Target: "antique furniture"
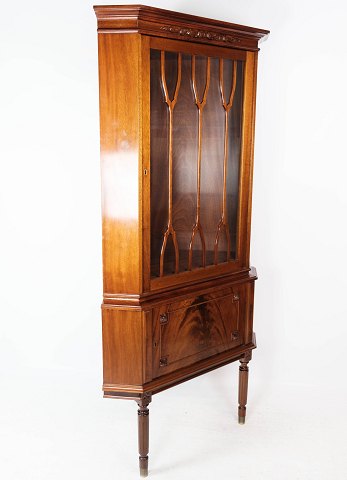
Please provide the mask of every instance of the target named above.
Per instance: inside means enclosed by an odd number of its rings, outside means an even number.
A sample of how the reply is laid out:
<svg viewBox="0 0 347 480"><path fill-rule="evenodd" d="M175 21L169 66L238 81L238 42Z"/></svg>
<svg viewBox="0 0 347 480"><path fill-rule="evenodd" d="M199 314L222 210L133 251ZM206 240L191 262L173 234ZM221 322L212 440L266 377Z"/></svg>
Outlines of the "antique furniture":
<svg viewBox="0 0 347 480"><path fill-rule="evenodd" d="M253 329L253 301L256 272L249 264L254 125L258 42L269 31L138 5L94 7L98 24L103 240L103 280L104 292L102 308L103 326L104 397L134 399L138 404L139 451L140 473L146 477L148 470L149 403L154 394L228 363L240 360L239 387L239 423L245 422L247 396L248 364L256 344Z"/></svg>

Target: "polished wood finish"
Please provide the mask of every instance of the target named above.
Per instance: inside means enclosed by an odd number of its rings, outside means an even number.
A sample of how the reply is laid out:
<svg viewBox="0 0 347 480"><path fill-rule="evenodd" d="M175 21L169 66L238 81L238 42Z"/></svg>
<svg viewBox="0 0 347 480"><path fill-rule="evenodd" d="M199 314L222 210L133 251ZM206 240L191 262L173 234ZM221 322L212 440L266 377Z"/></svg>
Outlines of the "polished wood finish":
<svg viewBox="0 0 347 480"><path fill-rule="evenodd" d="M139 460L139 464L140 474L143 478L148 476L148 464L149 442L149 411L148 406L151 401L151 394L145 394L137 400L138 406L138 438Z"/></svg>
<svg viewBox="0 0 347 480"><path fill-rule="evenodd" d="M251 218L252 202L253 170L254 144L255 120L256 92L257 64L258 52L247 52L245 67L244 99L243 103L242 142L241 150L242 152L240 178L240 199L239 224L240 234L238 240L239 244L237 249L240 253L240 262L244 265L249 265L250 249ZM241 226L243 217L247 219L243 227Z"/></svg>
<svg viewBox="0 0 347 480"><path fill-rule="evenodd" d="M258 275L249 262L255 107L258 43L269 31L138 5L94 7L98 24L100 106L100 141L102 192L103 267L103 300L102 309L104 385L104 397L136 400L138 404L139 463L141 476L148 476L149 428L149 404L154 394L234 361L241 361L239 380L239 422L244 423L247 401L248 363L256 343L253 327L254 283Z"/></svg>
<svg viewBox="0 0 347 480"><path fill-rule="evenodd" d="M248 364L252 357L252 352L250 351L245 353L245 355L240 359L239 376L239 397L238 418L239 424L244 424L246 416L246 409L248 389L248 379L249 369Z"/></svg>
<svg viewBox="0 0 347 480"><path fill-rule="evenodd" d="M134 311L111 307L104 305L102 309L103 331L103 355L104 381L106 384L121 383L139 385L145 382L144 364L145 362L144 354L146 346L144 332L146 332L147 324L144 315L141 311Z"/></svg>
<svg viewBox="0 0 347 480"><path fill-rule="evenodd" d="M246 286L228 287L206 294L199 294L194 297L164 305L155 309L153 313L153 336L154 340L153 359L153 370L156 376L160 376L188 365L191 365L202 359L233 348L243 343L244 333L244 325L241 319L244 314L243 310L245 306L244 301Z"/></svg>
<svg viewBox="0 0 347 480"><path fill-rule="evenodd" d="M138 34L120 35L110 33L98 35L99 59L100 119L100 129L103 227L103 279L105 292L138 293L141 289L141 266L140 243L138 161L140 150L140 130L139 126L140 110L139 100L140 96L140 79L139 64L133 60L139 56L141 38ZM126 90L113 87L121 82L127 85Z"/></svg>

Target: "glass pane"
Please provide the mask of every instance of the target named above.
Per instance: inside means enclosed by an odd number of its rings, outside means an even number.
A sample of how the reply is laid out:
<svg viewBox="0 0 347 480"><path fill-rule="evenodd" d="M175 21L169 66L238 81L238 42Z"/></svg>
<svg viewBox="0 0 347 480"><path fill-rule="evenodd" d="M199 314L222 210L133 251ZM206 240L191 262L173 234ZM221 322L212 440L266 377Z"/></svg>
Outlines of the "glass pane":
<svg viewBox="0 0 347 480"><path fill-rule="evenodd" d="M212 58L155 50L151 51L151 276L160 276L231 261L236 258L239 175L241 136L243 77L243 62L226 59Z"/></svg>

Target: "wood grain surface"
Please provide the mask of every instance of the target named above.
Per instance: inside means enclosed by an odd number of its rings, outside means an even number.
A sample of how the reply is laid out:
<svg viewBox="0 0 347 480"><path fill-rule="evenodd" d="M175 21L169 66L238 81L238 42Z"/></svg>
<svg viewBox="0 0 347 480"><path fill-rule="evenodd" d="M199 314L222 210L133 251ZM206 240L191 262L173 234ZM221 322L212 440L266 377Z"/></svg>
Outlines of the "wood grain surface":
<svg viewBox="0 0 347 480"><path fill-rule="evenodd" d="M140 74L139 70L140 36L136 34L125 35L115 34L103 34L98 36L99 54L100 125L101 172L102 180L103 252L103 269L104 291L112 293L138 293L141 289L142 276L139 226L139 188L138 171L140 144L140 133L139 122L140 110L139 105L140 87L139 82Z"/></svg>

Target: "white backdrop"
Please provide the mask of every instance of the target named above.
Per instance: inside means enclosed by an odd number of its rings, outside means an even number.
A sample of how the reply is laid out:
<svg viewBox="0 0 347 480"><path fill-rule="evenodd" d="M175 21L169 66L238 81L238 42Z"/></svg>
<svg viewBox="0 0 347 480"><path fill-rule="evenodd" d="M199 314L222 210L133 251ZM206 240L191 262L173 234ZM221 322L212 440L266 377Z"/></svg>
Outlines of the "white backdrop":
<svg viewBox="0 0 347 480"><path fill-rule="evenodd" d="M347 227L346 154L347 68L345 30L347 10L344 0L288 1L162 1L150 5L272 30L268 40L260 45L251 257L260 277L256 285L255 318L258 346L251 364L249 411L246 427L237 426L237 365L229 366L154 397L151 409L151 447L150 468L155 479L207 478L232 474L235 479L346 479L347 471L345 437L347 425L345 406L347 401L345 339L347 331L346 270ZM18 2L2 2L0 22L0 298L0 408L0 476L6 480L55 479L137 478L136 413L135 403L102 399L100 298L101 294L101 229L99 161L97 51L96 21L90 1L75 0Z"/></svg>

